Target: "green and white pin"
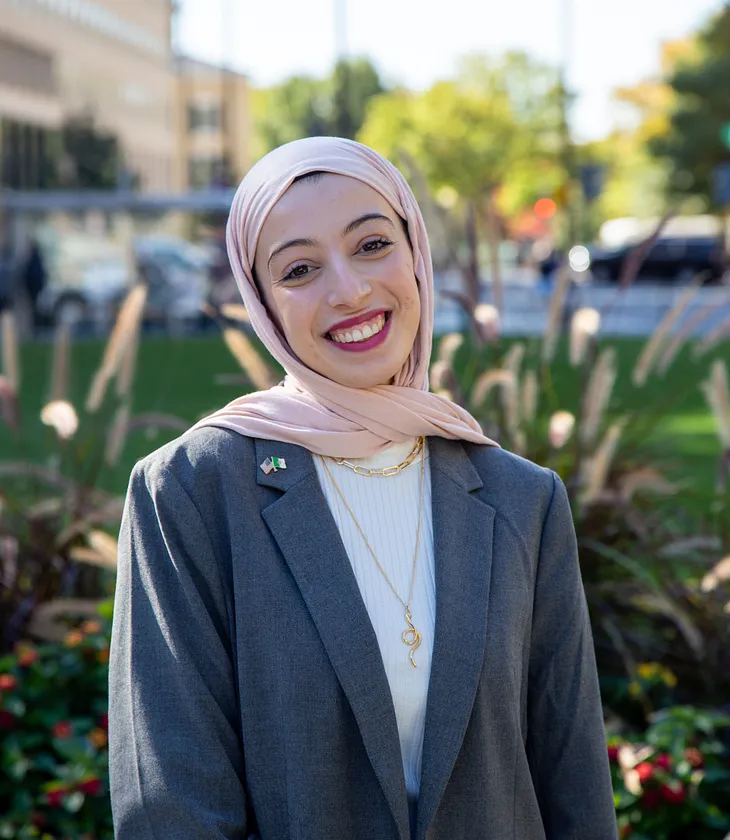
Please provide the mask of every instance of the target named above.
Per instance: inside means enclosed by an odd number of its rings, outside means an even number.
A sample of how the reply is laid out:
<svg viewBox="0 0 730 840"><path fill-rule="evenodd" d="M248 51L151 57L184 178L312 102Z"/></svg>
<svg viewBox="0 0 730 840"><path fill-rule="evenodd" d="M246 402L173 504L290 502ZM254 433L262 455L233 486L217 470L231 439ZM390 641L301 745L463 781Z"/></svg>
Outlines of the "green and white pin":
<svg viewBox="0 0 730 840"><path fill-rule="evenodd" d="M260 466L266 475L279 470L285 470L287 467L286 462L284 458L269 456Z"/></svg>

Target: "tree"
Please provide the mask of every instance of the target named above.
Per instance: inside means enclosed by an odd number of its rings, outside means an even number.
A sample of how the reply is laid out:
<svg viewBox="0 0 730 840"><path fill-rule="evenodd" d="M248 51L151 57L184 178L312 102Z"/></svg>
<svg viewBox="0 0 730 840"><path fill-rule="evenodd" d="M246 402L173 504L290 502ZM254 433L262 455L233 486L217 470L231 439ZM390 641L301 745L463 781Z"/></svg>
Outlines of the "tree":
<svg viewBox="0 0 730 840"><path fill-rule="evenodd" d="M451 229L441 238L448 251L445 260L460 267L469 299L476 302L480 292L479 252L481 230L485 230L490 249L495 290L499 295L497 247L500 239L498 212L517 208L556 188L562 178L558 156L560 150L558 82L554 69L537 63L522 53L511 53L496 60L474 55L463 62L455 79L439 82L422 94L401 90L374 98L358 138L403 166L413 179L422 176L421 201ZM462 243L465 256L458 254L457 244ZM430 203L424 187L435 200Z"/></svg>
<svg viewBox="0 0 730 840"><path fill-rule="evenodd" d="M676 106L671 114L668 133L653 139L650 144L650 150L656 157L668 161L672 172L668 187L671 195L679 197L698 196L707 208L713 206L712 173L715 166L722 163L730 163L730 149L722 138L722 128L730 123L730 99L727 94L730 84L730 7L724 7L699 35L697 43L697 59L680 65L669 81L676 95Z"/></svg>
<svg viewBox="0 0 730 840"><path fill-rule="evenodd" d="M370 99L385 90L375 66L367 59L349 59L338 62L330 76L324 80L305 76L293 77L278 85L255 92L254 98L257 138L257 152L262 155L284 143L308 136L340 136L354 139L363 122Z"/></svg>

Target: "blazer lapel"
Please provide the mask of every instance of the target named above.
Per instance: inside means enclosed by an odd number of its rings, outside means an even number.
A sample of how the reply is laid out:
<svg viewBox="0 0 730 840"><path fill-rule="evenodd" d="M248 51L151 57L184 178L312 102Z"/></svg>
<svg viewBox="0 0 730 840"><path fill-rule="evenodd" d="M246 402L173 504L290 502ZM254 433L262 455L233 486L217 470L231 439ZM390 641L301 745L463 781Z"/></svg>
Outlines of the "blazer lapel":
<svg viewBox="0 0 730 840"><path fill-rule="evenodd" d="M474 702L485 652L495 510L472 493L484 484L460 443L430 437L429 443L432 489L436 603L435 635L426 714L416 840L423 840L433 819L461 747Z"/></svg>
<svg viewBox="0 0 730 840"><path fill-rule="evenodd" d="M306 449L295 445L256 439L257 483L283 491L281 495L261 511L263 517L290 569L320 635L329 658L355 716L365 748L393 815L401 840L409 836L409 820L400 746L394 707L377 640L337 527L320 486L312 456ZM258 466L271 456L285 459L286 468L266 473Z"/></svg>

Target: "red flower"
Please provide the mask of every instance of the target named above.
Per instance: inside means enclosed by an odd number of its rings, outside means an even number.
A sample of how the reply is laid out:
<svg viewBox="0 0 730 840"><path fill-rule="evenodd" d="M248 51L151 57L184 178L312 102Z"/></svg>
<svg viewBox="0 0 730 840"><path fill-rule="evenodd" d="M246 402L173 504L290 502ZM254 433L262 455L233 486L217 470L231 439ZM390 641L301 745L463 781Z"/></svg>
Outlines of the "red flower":
<svg viewBox="0 0 730 840"><path fill-rule="evenodd" d="M101 783L99 779L95 778L90 778L78 784L76 789L84 793L95 796L101 794Z"/></svg>
<svg viewBox="0 0 730 840"><path fill-rule="evenodd" d="M65 739L70 738L73 734L73 726L67 721L62 721L55 724L52 728L53 736L59 739Z"/></svg>
<svg viewBox="0 0 730 840"><path fill-rule="evenodd" d="M700 750L695 747L690 747L685 752L685 757L690 764L695 769L700 769L704 767L704 759Z"/></svg>
<svg viewBox="0 0 730 840"><path fill-rule="evenodd" d="M641 801L645 809L650 811L656 809L660 803L660 795L658 790L654 789L651 789L644 792Z"/></svg>
<svg viewBox="0 0 730 840"><path fill-rule="evenodd" d="M659 793L665 801L671 804L679 804L684 801L686 794L686 790L684 786L678 783L676 786L662 785L659 789Z"/></svg>
<svg viewBox="0 0 730 840"><path fill-rule="evenodd" d="M61 788L46 793L46 803L52 807L61 807L63 797L66 795L67 791L65 788Z"/></svg>
<svg viewBox="0 0 730 840"><path fill-rule="evenodd" d="M654 774L654 765L648 762L642 762L635 768L638 774L640 782L644 784L651 779Z"/></svg>
<svg viewBox="0 0 730 840"><path fill-rule="evenodd" d="M619 747L615 746L608 746L608 755L609 761L615 763L618 761L619 751Z"/></svg>
<svg viewBox="0 0 730 840"><path fill-rule="evenodd" d="M17 681L13 675L7 674L0 674L0 691L9 691L15 689L17 686Z"/></svg>
<svg viewBox="0 0 730 840"><path fill-rule="evenodd" d="M99 716L98 721L99 727L103 728L104 730L108 730L108 714L103 715Z"/></svg>
<svg viewBox="0 0 730 840"><path fill-rule="evenodd" d="M16 719L14 715L9 712L5 710L0 710L0 730L6 730L14 728L16 723Z"/></svg>
<svg viewBox="0 0 730 840"><path fill-rule="evenodd" d="M671 759L670 755L665 753L660 753L654 760L654 765L659 768L665 771L669 771L671 766Z"/></svg>
<svg viewBox="0 0 730 840"><path fill-rule="evenodd" d="M633 827L630 825L626 825L620 830L619 837L623 840L628 837L633 831Z"/></svg>

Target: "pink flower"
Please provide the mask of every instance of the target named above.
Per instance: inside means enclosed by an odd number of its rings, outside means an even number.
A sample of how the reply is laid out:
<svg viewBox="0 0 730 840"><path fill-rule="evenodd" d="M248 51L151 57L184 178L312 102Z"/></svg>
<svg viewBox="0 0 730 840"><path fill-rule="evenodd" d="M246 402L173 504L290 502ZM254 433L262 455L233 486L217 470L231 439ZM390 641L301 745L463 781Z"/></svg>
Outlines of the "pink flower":
<svg viewBox="0 0 730 840"><path fill-rule="evenodd" d="M619 752L619 746L608 746L608 757L610 762L614 763L618 762Z"/></svg>
<svg viewBox="0 0 730 840"><path fill-rule="evenodd" d="M671 765L671 758L669 754L665 753L660 753L654 760L654 765L660 769L669 772Z"/></svg>

